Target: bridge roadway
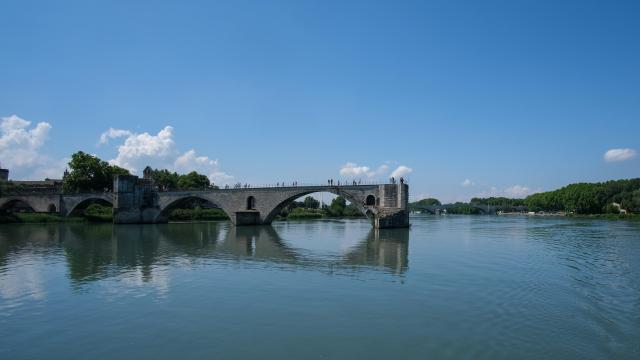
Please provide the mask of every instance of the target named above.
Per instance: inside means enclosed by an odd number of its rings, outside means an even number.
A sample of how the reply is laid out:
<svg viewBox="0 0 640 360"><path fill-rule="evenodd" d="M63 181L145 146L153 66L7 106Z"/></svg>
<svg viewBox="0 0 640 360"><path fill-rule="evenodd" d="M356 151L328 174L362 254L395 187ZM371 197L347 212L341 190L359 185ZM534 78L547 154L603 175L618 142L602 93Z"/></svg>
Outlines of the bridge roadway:
<svg viewBox="0 0 640 360"><path fill-rule="evenodd" d="M114 180L114 193L54 194L41 193L8 195L0 197L0 208L7 208L18 202L23 202L37 212L54 212L67 216L88 203L98 201L111 204L114 209L114 224L133 223L162 223L168 221L169 212L188 199L201 199L212 203L226 213L235 225L251 225L270 224L283 208L296 199L309 194L319 192L327 192L343 196L370 219L375 228L409 227L408 206L408 184L351 185L339 186L301 186L250 188L216 189L184 191L160 191L146 180L130 175L119 175Z"/></svg>

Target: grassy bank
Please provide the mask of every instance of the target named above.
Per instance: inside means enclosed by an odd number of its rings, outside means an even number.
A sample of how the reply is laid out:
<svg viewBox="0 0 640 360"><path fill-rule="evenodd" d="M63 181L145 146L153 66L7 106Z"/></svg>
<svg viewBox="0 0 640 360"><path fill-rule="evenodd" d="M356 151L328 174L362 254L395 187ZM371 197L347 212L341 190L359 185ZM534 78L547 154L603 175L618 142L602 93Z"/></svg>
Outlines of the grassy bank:
<svg viewBox="0 0 640 360"><path fill-rule="evenodd" d="M85 218L81 217L66 217L59 215L55 214L41 213L18 213L14 214L6 214L0 215L0 223L59 223L78 222L82 222L86 220Z"/></svg>
<svg viewBox="0 0 640 360"><path fill-rule="evenodd" d="M227 220L230 218L220 209L209 209L196 208L192 209L176 209L171 211L169 215L169 221L191 221L214 220Z"/></svg>

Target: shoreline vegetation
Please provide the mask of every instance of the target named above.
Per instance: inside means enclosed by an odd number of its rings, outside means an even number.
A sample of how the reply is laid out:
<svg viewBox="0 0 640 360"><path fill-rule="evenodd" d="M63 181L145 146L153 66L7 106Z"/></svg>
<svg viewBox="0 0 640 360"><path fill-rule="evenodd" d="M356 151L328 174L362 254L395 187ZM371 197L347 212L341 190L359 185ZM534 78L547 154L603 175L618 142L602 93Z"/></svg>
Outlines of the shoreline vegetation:
<svg viewBox="0 0 640 360"><path fill-rule="evenodd" d="M479 198L473 198L467 203L458 202L451 204L442 204L438 199L432 198L423 199L409 204L410 211L415 212L425 211L425 208L442 210L442 213L476 215L485 213L485 209L494 208L503 215L554 216L565 216L585 218L620 219L634 219L640 217L640 178L615 180L598 183L581 183L571 184L556 190L533 194L523 199L516 199L501 197Z"/></svg>

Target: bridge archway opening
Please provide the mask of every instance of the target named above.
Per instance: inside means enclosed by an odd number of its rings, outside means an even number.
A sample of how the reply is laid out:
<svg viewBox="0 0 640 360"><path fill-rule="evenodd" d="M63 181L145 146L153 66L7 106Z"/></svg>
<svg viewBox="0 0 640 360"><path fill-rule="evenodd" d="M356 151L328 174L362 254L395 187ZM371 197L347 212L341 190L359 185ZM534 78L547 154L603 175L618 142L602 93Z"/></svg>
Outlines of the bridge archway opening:
<svg viewBox="0 0 640 360"><path fill-rule="evenodd" d="M369 217L374 213L367 213L366 209L362 200L357 203L354 198L344 193L340 194L331 192L324 191L322 192L305 192L292 197L281 202L271 213L266 216L266 221L294 219L316 219L325 217L332 218L341 217L356 218Z"/></svg>
<svg viewBox="0 0 640 360"><path fill-rule="evenodd" d="M228 220L229 216L226 211L216 204L205 198L194 196L186 196L170 203L161 210L159 217L165 218L169 220L178 222L182 221L203 220L201 221L216 220Z"/></svg>
<svg viewBox="0 0 640 360"><path fill-rule="evenodd" d="M0 208L0 210L7 212L15 213L24 212L35 212L34 208L28 203L22 200L18 199L12 199L3 204Z"/></svg>
<svg viewBox="0 0 640 360"><path fill-rule="evenodd" d="M373 195L369 195L366 197L365 204L365 205L370 206L375 206L376 204L376 197Z"/></svg>
<svg viewBox="0 0 640 360"><path fill-rule="evenodd" d="M255 210L256 205L256 201L254 197L253 196L249 196L247 199L246 210Z"/></svg>
<svg viewBox="0 0 640 360"><path fill-rule="evenodd" d="M55 204L51 203L50 205L49 203L47 210L49 213L53 213L57 212L57 208Z"/></svg>
<svg viewBox="0 0 640 360"><path fill-rule="evenodd" d="M107 215L112 213L113 205L111 202L101 198L89 198L81 201L77 204L69 211L68 216L85 216L87 213L87 211L100 214Z"/></svg>

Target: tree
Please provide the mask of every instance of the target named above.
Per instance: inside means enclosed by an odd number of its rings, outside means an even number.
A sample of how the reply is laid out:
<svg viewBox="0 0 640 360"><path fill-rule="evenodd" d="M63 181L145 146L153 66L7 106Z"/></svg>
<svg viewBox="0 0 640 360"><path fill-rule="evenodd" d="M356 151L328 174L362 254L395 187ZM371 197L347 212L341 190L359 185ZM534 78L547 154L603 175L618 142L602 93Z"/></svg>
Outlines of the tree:
<svg viewBox="0 0 640 360"><path fill-rule="evenodd" d="M341 196L338 196L332 200L331 204L327 209L328 214L329 216L338 217L343 216L344 210L346 206L346 202L345 198Z"/></svg>
<svg viewBox="0 0 640 360"><path fill-rule="evenodd" d="M311 209L318 209L320 206L320 202L316 199L310 196L306 196L303 203L304 208Z"/></svg>
<svg viewBox="0 0 640 360"><path fill-rule="evenodd" d="M414 202L410 203L409 206L410 211L418 211L422 209L423 207L432 206L440 206L441 202L437 199L433 198L427 198Z"/></svg>
<svg viewBox="0 0 640 360"><path fill-rule="evenodd" d="M65 192L91 192L98 191L113 190L113 177L116 175L128 175L129 171L123 168L114 165L110 165L106 162L94 156L79 151L73 154L69 163L70 171L68 175L64 177L63 188Z"/></svg>
<svg viewBox="0 0 640 360"><path fill-rule="evenodd" d="M178 179L178 188L182 190L205 189L211 187L211 183L207 176L198 173L194 171L187 174L180 175Z"/></svg>
<svg viewBox="0 0 640 360"><path fill-rule="evenodd" d="M166 169L159 170L155 169L152 173L152 178L159 189L165 191L169 191L178 189L178 184L180 176L175 172L172 173Z"/></svg>
<svg viewBox="0 0 640 360"><path fill-rule="evenodd" d="M358 217L363 216L362 212L360 210L355 204L351 203L344 208L343 212L343 216L350 217Z"/></svg>
<svg viewBox="0 0 640 360"><path fill-rule="evenodd" d="M571 184L559 189L552 191L530 195L524 201L529 210L534 211L544 210L545 211L554 211L563 210L580 214L595 214L612 210L607 205L613 202L619 203L622 208L631 211L640 211L640 202L635 202L634 197L640 189L640 178L625 180L614 180L601 183L581 183Z"/></svg>

